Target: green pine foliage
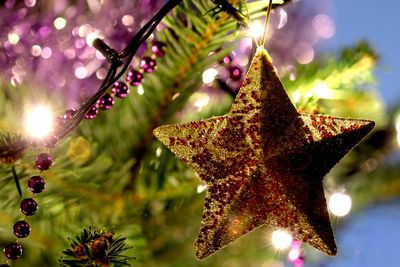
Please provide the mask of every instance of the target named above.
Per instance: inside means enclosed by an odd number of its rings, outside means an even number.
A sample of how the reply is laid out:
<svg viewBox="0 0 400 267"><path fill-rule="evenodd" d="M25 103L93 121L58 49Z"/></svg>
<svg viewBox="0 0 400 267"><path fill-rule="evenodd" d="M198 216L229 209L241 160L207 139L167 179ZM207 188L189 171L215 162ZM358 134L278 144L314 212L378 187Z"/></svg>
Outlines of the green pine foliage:
<svg viewBox="0 0 400 267"><path fill-rule="evenodd" d="M125 256L124 252L130 248L125 245L125 238L114 237L115 233L112 231L99 230L92 227L87 228L89 229L84 229L81 233L75 236L75 238L70 240L71 242L70 248L63 251L64 256L60 261L61 266L68 267L101 267L110 266L114 267L133 266L128 263L129 257Z"/></svg>
<svg viewBox="0 0 400 267"><path fill-rule="evenodd" d="M193 244L199 230L204 195L201 181L194 172L178 160L152 136L152 130L162 124L199 119L223 114L228 111L233 98L215 87L215 96L204 110L193 112L193 96L202 85L201 75L204 70L214 65L234 48L235 41L243 37L243 33L238 30L238 23L223 11L213 16L207 12L215 6L212 1L185 1L163 20L164 29L157 33L157 39L167 44L165 57L157 59L157 70L151 74L146 74L142 94L134 87L130 87L131 93L128 98L118 101L110 111L100 113L94 121L83 121L75 133L59 144L52 153L55 162L52 168L44 173L46 188L44 192L35 196L40 206L37 215L27 218L32 228L31 236L20 241L24 248L24 256L12 266L56 266L63 250L70 258L75 244L85 244L100 233L91 228L76 237L72 247L68 243L68 237L90 225L115 229L116 234L124 238L114 242L116 249L110 251L114 256L124 251L123 258L116 258L116 266L174 266L260 266L277 255L269 244L270 229L263 228L247 235L209 259L202 261L195 260ZM322 58L309 65L295 67L297 79L292 81L288 75L283 75L284 84L297 107L305 111L374 119L382 129L388 121L381 102L375 91L371 90L375 85L372 73L376 57L372 51L364 42L357 46L346 50L338 57L331 56ZM23 217L18 212L20 199L10 164L0 164L0 244L14 240L11 229L14 222ZM0 130L17 132L20 118L20 113L10 112L13 108L19 110L17 98L29 98L29 87L13 90L3 81L0 97L6 103L0 106ZM374 155L367 143L345 159L328 178L327 184L339 184L344 172L356 166L358 181L365 180L372 173L359 171L360 155ZM22 158L13 163L23 191L23 197L31 197L25 185L30 176L39 173L33 167L34 157L41 149L29 149ZM248 8L253 17L260 17L266 1L253 1ZM19 140L4 133L0 138L0 145ZM322 83L326 94L317 93ZM400 194L400 186L392 195ZM353 192L365 188L360 185ZM60 111L68 107L57 106ZM90 266L76 262L77 266ZM285 1L273 1L278 4Z"/></svg>

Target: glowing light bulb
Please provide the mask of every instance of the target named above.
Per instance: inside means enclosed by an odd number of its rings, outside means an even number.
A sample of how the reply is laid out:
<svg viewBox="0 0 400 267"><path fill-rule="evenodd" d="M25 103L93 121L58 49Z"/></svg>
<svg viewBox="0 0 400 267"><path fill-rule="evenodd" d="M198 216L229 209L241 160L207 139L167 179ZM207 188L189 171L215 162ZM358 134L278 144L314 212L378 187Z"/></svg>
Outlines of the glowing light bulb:
<svg viewBox="0 0 400 267"><path fill-rule="evenodd" d="M348 214L350 212L352 204L352 201L349 195L341 193L335 193L330 196L328 203L328 207L332 214L336 215L337 216L344 216Z"/></svg>
<svg viewBox="0 0 400 267"><path fill-rule="evenodd" d="M53 118L52 114L49 109L43 106L38 106L31 108L28 112L25 120L26 132L31 136L38 139L46 137L52 130L52 126Z"/></svg>
<svg viewBox="0 0 400 267"><path fill-rule="evenodd" d="M291 245L293 239L291 235L287 232L283 230L274 230L272 234L272 243L274 247L281 250L286 249Z"/></svg>
<svg viewBox="0 0 400 267"><path fill-rule="evenodd" d="M264 28L264 24L260 21L256 21L251 24L248 31L249 35L250 36L254 38L260 38L263 34Z"/></svg>

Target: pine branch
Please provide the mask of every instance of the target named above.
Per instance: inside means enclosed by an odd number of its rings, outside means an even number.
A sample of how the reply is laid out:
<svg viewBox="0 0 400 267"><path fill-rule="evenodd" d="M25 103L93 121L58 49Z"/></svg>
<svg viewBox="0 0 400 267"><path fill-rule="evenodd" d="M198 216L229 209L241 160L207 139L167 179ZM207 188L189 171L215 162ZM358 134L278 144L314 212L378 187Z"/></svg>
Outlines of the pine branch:
<svg viewBox="0 0 400 267"><path fill-rule="evenodd" d="M128 262L131 258L124 255L126 250L131 249L125 243L125 238L114 237L114 231L109 231L99 230L89 226L89 229L84 229L81 233L70 239L71 243L71 248L64 250L63 254L67 256L60 259L60 264L66 267L70 266L71 267L114 267L131 266Z"/></svg>
<svg viewBox="0 0 400 267"><path fill-rule="evenodd" d="M10 163L14 162L22 157L25 151L29 146L30 145L27 141L22 139L20 135L12 133L0 133L0 162L3 163Z"/></svg>
<svg viewBox="0 0 400 267"><path fill-rule="evenodd" d="M131 190L139 175L139 169L147 169L143 164L151 153L152 145L154 139L152 132L157 126L174 120L174 116L185 104L190 95L198 88L201 82L201 73L208 67L219 60L233 49L231 45L233 41L238 40L241 36L233 32L237 30L234 19L230 16L233 11L219 14L219 16L203 15L213 8L212 3L195 1L191 2L185 1L173 13L165 18L164 23L167 29L158 35L159 39L167 44L167 56L161 63L153 76L143 84L144 89L159 93L157 102L153 102L153 107L156 111L149 115L149 125L141 140L140 145L132 151L136 161L131 170L131 183L127 185L126 190ZM263 0L253 4L258 4L258 10L264 5ZM240 1L230 1L234 7ZM275 2L282 3L280 0ZM145 176L148 174L140 174Z"/></svg>

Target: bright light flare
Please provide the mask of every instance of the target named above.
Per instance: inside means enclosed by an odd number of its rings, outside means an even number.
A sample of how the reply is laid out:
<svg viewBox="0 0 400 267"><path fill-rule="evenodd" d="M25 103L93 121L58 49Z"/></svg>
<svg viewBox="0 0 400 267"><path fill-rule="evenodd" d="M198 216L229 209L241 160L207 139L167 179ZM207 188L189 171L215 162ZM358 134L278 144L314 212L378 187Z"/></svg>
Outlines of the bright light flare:
<svg viewBox="0 0 400 267"><path fill-rule="evenodd" d="M52 130L53 122L53 116L51 112L47 107L41 106L37 106L28 110L25 121L26 131L29 135L33 137L38 139L46 137Z"/></svg>
<svg viewBox="0 0 400 267"><path fill-rule="evenodd" d="M347 215L350 211L351 210L352 202L351 198L349 195L337 192L331 195L328 202L328 207L332 214L333 214L340 217L343 216Z"/></svg>
<svg viewBox="0 0 400 267"><path fill-rule="evenodd" d="M283 230L274 230L272 234L272 243L274 247L280 250L283 250L289 248L293 240L292 236L287 232Z"/></svg>
<svg viewBox="0 0 400 267"><path fill-rule="evenodd" d="M262 37L264 30L264 24L260 21L256 21L251 24L248 31L249 35L250 36L254 38L258 38Z"/></svg>

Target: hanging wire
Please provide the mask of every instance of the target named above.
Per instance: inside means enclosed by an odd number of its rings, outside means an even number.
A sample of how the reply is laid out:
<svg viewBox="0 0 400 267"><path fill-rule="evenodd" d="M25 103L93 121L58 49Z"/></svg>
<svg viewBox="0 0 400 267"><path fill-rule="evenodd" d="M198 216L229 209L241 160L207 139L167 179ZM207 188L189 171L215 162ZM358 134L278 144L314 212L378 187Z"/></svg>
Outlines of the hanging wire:
<svg viewBox="0 0 400 267"><path fill-rule="evenodd" d="M272 8L272 0L269 0L269 4L267 10L265 22L264 26L264 30L260 43L260 47L264 47L266 39L267 32L267 28L269 23L270 15Z"/></svg>

